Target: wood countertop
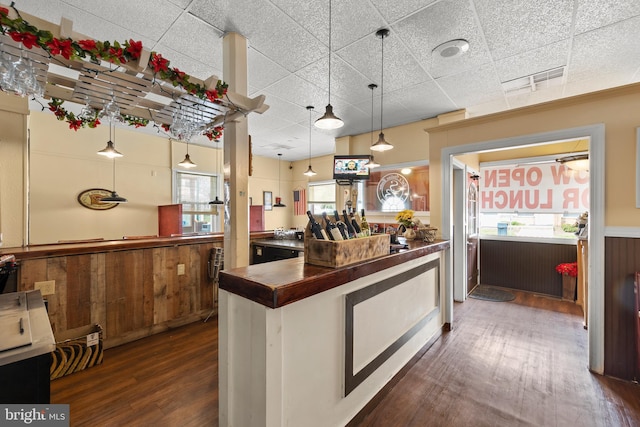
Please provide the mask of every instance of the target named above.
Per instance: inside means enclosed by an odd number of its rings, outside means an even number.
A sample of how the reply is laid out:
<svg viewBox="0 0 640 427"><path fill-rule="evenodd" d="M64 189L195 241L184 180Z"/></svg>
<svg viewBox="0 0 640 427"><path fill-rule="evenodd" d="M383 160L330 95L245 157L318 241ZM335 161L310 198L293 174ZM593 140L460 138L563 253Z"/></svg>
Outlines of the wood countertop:
<svg viewBox="0 0 640 427"><path fill-rule="evenodd" d="M375 273L398 264L450 248L450 241L439 240L433 243L427 243L414 241L408 242L409 248L396 253L387 255L360 263L339 268L332 268L306 264L302 257L220 271L220 288L270 308L278 308L355 280L361 277Z"/></svg>
<svg viewBox="0 0 640 427"><path fill-rule="evenodd" d="M17 260L84 254L148 248L186 245L207 242L222 242L224 238L224 233L206 233L208 234L189 235L166 237L135 238L118 240L96 240L78 241L67 243L58 243L2 248L0 255L11 254L15 256ZM263 232L250 232L250 240L273 237L273 230Z"/></svg>

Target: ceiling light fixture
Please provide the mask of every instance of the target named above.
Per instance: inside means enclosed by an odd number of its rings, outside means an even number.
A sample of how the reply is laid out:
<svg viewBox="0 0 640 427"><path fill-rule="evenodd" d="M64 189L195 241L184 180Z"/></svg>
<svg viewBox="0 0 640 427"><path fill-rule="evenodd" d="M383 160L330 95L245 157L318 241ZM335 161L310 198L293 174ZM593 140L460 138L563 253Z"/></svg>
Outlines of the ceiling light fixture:
<svg viewBox="0 0 640 427"><path fill-rule="evenodd" d="M122 153L118 152L115 148L114 142L112 142L112 125L115 133L115 124L109 122L109 141L107 142L107 146L103 149L97 152L98 155L107 156L105 157L111 158L122 157L123 155Z"/></svg>
<svg viewBox="0 0 640 427"><path fill-rule="evenodd" d="M309 165L307 171L303 174L309 177L315 176L317 174L312 168L310 160L311 154L311 145L312 123L312 111L314 107L312 106L308 106L306 107L309 112L309 158L308 156Z"/></svg>
<svg viewBox="0 0 640 427"><path fill-rule="evenodd" d="M177 165L188 169L189 169L193 168L197 166L190 158L189 151L189 143L188 141L186 142L187 148L187 152L184 159Z"/></svg>
<svg viewBox="0 0 640 427"><path fill-rule="evenodd" d="M345 123L333 113L333 108L331 104L331 57L332 53L331 46L331 41L332 37L331 30L331 0L329 0L329 59L328 57L329 65L329 82L328 89L329 101L326 107L325 112L323 116L316 120L315 126L322 129L336 129L342 127Z"/></svg>
<svg viewBox="0 0 640 427"><path fill-rule="evenodd" d="M570 155L566 156L556 159L556 161L564 165L570 169L578 171L589 171L589 154L577 154L575 155Z"/></svg>
<svg viewBox="0 0 640 427"><path fill-rule="evenodd" d="M382 130L383 128L383 96L384 92L383 87L384 59L384 38L389 35L389 29L381 29L376 32L376 36L381 39L382 50L382 54L381 81L381 101L380 110L381 108L380 121L381 121L380 128L379 139L375 144L371 146L371 150L376 151L385 151L393 149L393 145L386 141Z"/></svg>
<svg viewBox="0 0 640 427"><path fill-rule="evenodd" d="M374 120L374 89L377 88L377 84L372 83L367 86L371 91L371 131L370 135L371 139L371 147L373 144ZM366 165L367 168L372 169L382 166L375 162L374 155L371 153L370 160Z"/></svg>
<svg viewBox="0 0 640 427"><path fill-rule="evenodd" d="M280 194L280 161L282 154L278 152L278 194ZM276 197L276 203L272 206L275 207L286 207L286 205L281 202L281 197Z"/></svg>
<svg viewBox="0 0 640 427"><path fill-rule="evenodd" d="M439 55L444 58L450 58L462 55L468 51L469 47L469 41L462 39L454 39L441 44L434 48L433 52Z"/></svg>

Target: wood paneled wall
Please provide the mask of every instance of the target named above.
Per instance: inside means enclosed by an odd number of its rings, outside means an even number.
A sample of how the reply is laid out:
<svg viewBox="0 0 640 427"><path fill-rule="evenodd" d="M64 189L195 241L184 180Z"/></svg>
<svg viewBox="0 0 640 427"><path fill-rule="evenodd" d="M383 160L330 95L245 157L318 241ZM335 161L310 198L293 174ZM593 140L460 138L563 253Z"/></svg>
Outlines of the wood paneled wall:
<svg viewBox="0 0 640 427"><path fill-rule="evenodd" d="M640 238L629 238L607 237L605 241L605 374L628 380L640 379L640 374L636 368L637 352L636 343L639 338L636 331L637 318L635 314L634 273L640 270Z"/></svg>
<svg viewBox="0 0 640 427"><path fill-rule="evenodd" d="M18 290L32 290L36 281L55 280L55 294L47 296L49 315L54 334L67 333L75 329L99 323L104 329L105 346L110 347L144 337L171 327L199 320L213 309L213 282L208 278L207 269L210 249L223 243L210 242L85 254L21 260ZM185 274L178 276L177 264L185 264Z"/></svg>
<svg viewBox="0 0 640 427"><path fill-rule="evenodd" d="M573 245L494 240L480 240L480 283L486 285L492 285L555 296L562 297L562 276L555 271L556 264L568 262L577 262L577 246Z"/></svg>

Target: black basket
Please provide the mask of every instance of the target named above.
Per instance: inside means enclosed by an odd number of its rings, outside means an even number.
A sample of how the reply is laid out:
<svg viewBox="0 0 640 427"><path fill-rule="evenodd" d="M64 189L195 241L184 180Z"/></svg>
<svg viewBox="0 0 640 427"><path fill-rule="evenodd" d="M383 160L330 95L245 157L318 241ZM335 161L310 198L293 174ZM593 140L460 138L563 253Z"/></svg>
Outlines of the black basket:
<svg viewBox="0 0 640 427"><path fill-rule="evenodd" d="M16 272L17 268L17 263L13 262L11 263L7 263L0 267L0 294L4 292L5 287L8 280L11 275Z"/></svg>

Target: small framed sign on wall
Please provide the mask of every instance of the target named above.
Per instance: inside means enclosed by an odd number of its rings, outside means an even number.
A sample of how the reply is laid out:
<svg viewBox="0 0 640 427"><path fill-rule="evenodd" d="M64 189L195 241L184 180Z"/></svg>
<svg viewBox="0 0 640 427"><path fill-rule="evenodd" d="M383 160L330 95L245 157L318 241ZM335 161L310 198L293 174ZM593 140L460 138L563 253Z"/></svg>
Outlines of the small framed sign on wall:
<svg viewBox="0 0 640 427"><path fill-rule="evenodd" d="M264 209L267 211L271 211L273 206L272 201L272 192L270 191L263 191L263 201Z"/></svg>

